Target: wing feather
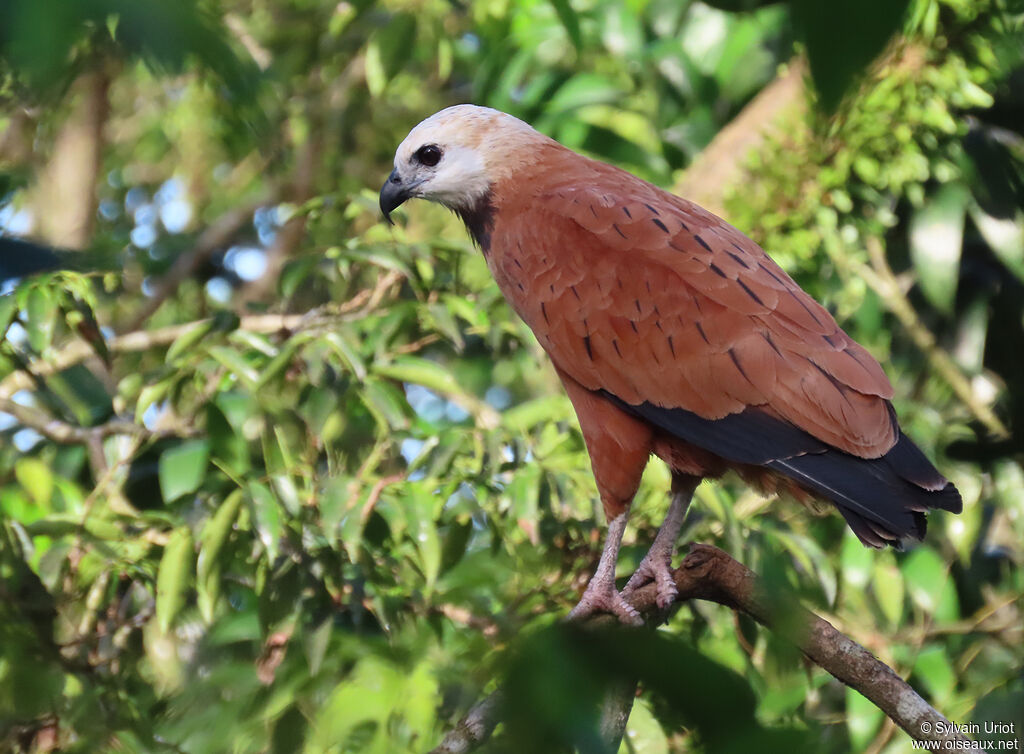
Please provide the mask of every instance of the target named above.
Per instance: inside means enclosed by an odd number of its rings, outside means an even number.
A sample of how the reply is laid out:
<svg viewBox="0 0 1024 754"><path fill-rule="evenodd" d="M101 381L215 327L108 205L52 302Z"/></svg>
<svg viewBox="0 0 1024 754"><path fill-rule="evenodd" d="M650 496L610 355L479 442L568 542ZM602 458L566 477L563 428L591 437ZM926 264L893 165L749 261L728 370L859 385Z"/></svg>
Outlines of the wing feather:
<svg viewBox="0 0 1024 754"><path fill-rule="evenodd" d="M863 458L878 458L895 445L899 433L887 406L893 390L879 364L840 329L829 313L805 293L751 240L709 212L633 177L600 166L584 177L569 178L541 198L512 202L498 215L495 237L504 238L503 249L492 249L488 260L508 299L534 331L558 368L588 389L605 391L632 405L645 403L692 412L703 419L718 419L762 406L827 444Z"/></svg>

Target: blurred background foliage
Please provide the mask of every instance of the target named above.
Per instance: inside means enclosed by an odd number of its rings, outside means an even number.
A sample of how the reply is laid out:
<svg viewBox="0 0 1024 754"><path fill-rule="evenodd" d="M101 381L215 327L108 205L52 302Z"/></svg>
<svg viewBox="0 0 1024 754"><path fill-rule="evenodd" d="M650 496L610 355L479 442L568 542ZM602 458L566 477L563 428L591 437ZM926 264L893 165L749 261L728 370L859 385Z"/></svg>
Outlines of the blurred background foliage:
<svg viewBox="0 0 1024 754"><path fill-rule="evenodd" d="M700 200L752 235L888 367L905 427L964 492L964 514L933 517L926 543L904 554L864 550L837 516L814 517L789 500L761 497L732 479L701 485L683 539L715 543L786 588L895 668L953 721L1023 720L1024 475L1020 466L1024 395L1024 8L1018 0L915 0L911 2L498 0L475 3L293 0L6 0L0 4L0 235L33 237L68 248L69 271L6 284L0 303L0 743L2 751L278 752L425 751L500 677L521 691L488 751L586 746L587 697L565 679L598 677L615 651L544 630L576 600L596 561L604 526L573 411L532 335L509 311L459 224L437 207L409 205L395 230L380 224L375 194L407 129L442 106L467 100L508 110L568 145ZM751 622L715 605L687 604L651 642L632 646L643 685L623 747L630 752L750 750L750 740L815 751L905 752L909 743L876 709ZM653 462L637 500L622 562L623 573L642 556L667 502L668 472Z"/></svg>

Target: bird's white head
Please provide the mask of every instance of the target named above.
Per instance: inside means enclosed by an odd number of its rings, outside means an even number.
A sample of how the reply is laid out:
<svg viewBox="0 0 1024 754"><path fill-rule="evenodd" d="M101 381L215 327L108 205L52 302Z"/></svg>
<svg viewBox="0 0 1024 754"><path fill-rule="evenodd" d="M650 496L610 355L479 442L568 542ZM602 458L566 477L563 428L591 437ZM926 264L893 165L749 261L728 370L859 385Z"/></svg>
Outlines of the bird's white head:
<svg viewBox="0 0 1024 754"><path fill-rule="evenodd" d="M457 105L438 112L415 126L397 149L393 171L379 194L381 207L386 219L393 210L409 198L422 198L437 202L464 215L486 201L493 185L515 168L524 147L548 140L523 121L497 110L473 105Z"/></svg>

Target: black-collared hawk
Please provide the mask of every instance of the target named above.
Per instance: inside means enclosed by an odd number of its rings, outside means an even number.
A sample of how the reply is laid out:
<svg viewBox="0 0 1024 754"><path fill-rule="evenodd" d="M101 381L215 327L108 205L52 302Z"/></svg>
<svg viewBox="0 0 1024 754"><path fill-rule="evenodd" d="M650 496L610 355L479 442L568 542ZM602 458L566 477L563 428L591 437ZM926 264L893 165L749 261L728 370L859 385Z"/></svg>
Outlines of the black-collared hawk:
<svg viewBox="0 0 1024 754"><path fill-rule="evenodd" d="M380 203L385 216L408 198L426 198L448 207L463 219L507 301L533 331L552 361L577 413L610 529L601 562L575 614L607 609L632 622L637 617L615 588L614 570L627 512L651 454L661 457L673 471L673 502L662 530L627 590L654 577L663 605L675 596L668 570L675 538L693 490L700 480L734 469L753 484L833 502L862 543L876 547L924 537L928 509L961 510L961 496L901 430L891 403L893 388L877 361L859 345L752 240L713 214L620 169L577 154L508 114L470 104L441 110L415 127L397 149L393 171L381 190Z"/></svg>

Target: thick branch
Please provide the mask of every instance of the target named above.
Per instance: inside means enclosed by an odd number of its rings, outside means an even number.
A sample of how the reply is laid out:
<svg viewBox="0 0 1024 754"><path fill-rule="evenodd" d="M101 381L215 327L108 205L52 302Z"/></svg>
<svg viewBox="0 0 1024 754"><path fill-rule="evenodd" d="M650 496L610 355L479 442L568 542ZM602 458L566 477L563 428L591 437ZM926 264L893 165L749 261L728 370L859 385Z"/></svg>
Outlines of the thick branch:
<svg viewBox="0 0 1024 754"><path fill-rule="evenodd" d="M673 573L678 590L677 605L689 599L702 599L718 603L745 614L791 641L810 659L833 676L863 695L915 740L941 743L960 751L980 751L962 734L944 732L953 730L953 725L889 667L825 620L798 605L795 601L767 591L754 573L719 549L711 546L695 544L680 566ZM477 704L432 753L468 752L483 743L493 732L499 712L496 693ZM657 587L650 585L633 593L627 600L647 619L657 617Z"/></svg>
<svg viewBox="0 0 1024 754"><path fill-rule="evenodd" d="M104 131L109 109L110 74L101 63L94 69L83 73L72 87L71 110L60 130L52 149L52 156L41 175L36 190L36 212L42 237L57 246L80 250L88 245L95 224L97 179L101 169L105 143Z"/></svg>
<svg viewBox="0 0 1024 754"><path fill-rule="evenodd" d="M749 155L759 150L769 137L791 123L801 118L806 104L806 92L804 84L806 65L802 58L796 57L787 63L785 69L744 107L740 113L718 132L710 144L697 155L675 188L675 193L688 199L721 216L725 214L724 200L727 192L745 179L745 165Z"/></svg>

